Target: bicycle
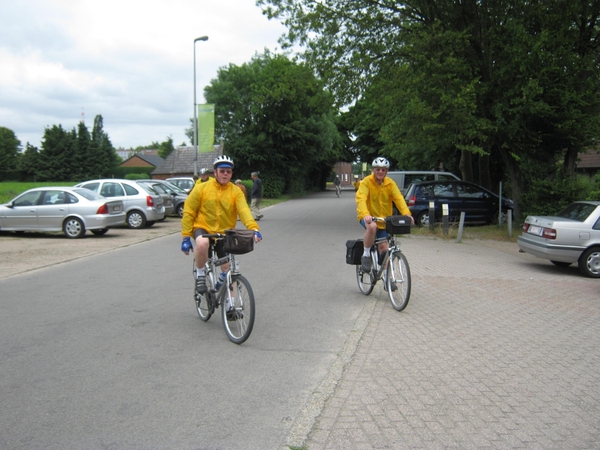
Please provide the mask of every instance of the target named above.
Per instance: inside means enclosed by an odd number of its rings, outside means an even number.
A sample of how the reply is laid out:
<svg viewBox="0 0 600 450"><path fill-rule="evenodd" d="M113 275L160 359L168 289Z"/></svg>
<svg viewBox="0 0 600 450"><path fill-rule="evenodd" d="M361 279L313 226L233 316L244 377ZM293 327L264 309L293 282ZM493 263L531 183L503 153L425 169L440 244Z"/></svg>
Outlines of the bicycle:
<svg viewBox="0 0 600 450"><path fill-rule="evenodd" d="M235 258L234 254L229 254L219 259L214 247L217 241L225 238L225 234L215 233L217 234L203 234L202 237L210 239L209 251L209 258L205 266L207 292L202 294L195 291L194 295L197 312L202 321L207 322L214 313L217 308L221 307L221 314L225 331L229 339L236 344L241 344L246 341L252 332L255 316L255 299L250 283L239 271L239 263ZM225 280L219 285L219 275L216 268L228 262L230 263ZM196 278L196 265L194 260L193 264L194 282Z"/></svg>
<svg viewBox="0 0 600 450"><path fill-rule="evenodd" d="M369 295L373 291L374 287L379 280L384 281L384 290L387 291L391 303L395 310L400 311L406 308L410 298L411 288L411 277L409 265L407 259L400 249L400 245L396 243L393 232L395 231L393 227L390 227L391 218L396 216L390 216L387 218L373 217L373 221L385 221L388 232L387 237L376 239L371 249L372 269L369 273L364 272L361 265L356 265L356 273L359 290L365 295ZM377 245L387 240L389 246L388 250L379 255L377 249Z"/></svg>

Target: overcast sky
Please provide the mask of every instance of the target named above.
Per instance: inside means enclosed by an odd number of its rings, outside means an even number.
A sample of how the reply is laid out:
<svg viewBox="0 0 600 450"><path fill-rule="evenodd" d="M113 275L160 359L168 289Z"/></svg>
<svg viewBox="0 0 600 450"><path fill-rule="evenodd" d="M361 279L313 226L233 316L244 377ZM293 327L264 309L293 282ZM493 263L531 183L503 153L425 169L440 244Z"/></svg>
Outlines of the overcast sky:
<svg viewBox="0 0 600 450"><path fill-rule="evenodd" d="M190 145L184 131L193 115L193 78L194 39L204 35L209 37L208 41L196 43L197 103L204 103L203 90L216 76L218 68L232 64L241 65L266 48L278 52L277 38L286 31L279 22L268 20L252 0L104 0L2 0L0 6L0 125L13 130L24 148L27 142L39 148L46 127L60 124L67 130L76 127L82 115L90 132L95 115L102 115L105 130L115 148L126 148L164 141L171 136L176 147L184 142Z"/></svg>

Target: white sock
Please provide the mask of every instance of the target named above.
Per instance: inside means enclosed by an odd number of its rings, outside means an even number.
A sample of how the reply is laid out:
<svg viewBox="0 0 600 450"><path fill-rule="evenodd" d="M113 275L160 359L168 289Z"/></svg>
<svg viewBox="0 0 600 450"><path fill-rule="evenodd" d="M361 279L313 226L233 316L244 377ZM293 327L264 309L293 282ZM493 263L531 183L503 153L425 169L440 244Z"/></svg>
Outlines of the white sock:
<svg viewBox="0 0 600 450"><path fill-rule="evenodd" d="M205 276L205 270L204 268L200 269L197 268L196 271L196 276L197 278L201 276Z"/></svg>
<svg viewBox="0 0 600 450"><path fill-rule="evenodd" d="M364 249L364 251L363 256L370 257L371 253L370 252L370 248L368 248Z"/></svg>

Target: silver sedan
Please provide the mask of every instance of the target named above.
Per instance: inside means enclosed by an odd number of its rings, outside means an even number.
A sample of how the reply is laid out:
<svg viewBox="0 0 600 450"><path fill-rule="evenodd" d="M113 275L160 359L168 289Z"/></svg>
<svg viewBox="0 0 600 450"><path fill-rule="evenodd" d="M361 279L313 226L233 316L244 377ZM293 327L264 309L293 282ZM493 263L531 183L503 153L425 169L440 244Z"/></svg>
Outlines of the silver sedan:
<svg viewBox="0 0 600 450"><path fill-rule="evenodd" d="M582 274L589 277L600 278L600 201L579 201L573 203L554 216L528 216L525 221L522 235L518 237L518 245L521 252L525 252L550 261L557 266L565 267L577 263Z"/></svg>
<svg viewBox="0 0 600 450"><path fill-rule="evenodd" d="M125 225L125 215L123 202L119 200L109 200L85 188L61 187L41 187L28 190L18 196L10 202L0 206L0 231L45 231L63 231L68 238L81 238L88 229L95 235L104 235L110 227Z"/></svg>

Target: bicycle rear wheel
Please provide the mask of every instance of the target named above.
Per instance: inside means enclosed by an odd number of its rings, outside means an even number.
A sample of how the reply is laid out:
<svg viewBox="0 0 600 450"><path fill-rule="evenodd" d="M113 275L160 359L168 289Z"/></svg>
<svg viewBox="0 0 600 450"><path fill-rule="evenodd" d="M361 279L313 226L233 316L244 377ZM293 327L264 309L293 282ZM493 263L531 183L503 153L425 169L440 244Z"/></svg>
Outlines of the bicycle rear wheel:
<svg viewBox="0 0 600 450"><path fill-rule="evenodd" d="M197 270L194 258L193 260L194 288L194 298L197 312L199 316L202 321L208 321L214 312L214 304L210 299L208 293L200 294L195 291L196 272Z"/></svg>
<svg viewBox="0 0 600 450"><path fill-rule="evenodd" d="M399 251L396 251L392 253L390 260L386 282L388 294L393 307L398 311L402 311L407 305L409 301L411 290L411 277L410 270L407 259L403 253Z"/></svg>
<svg viewBox="0 0 600 450"><path fill-rule="evenodd" d="M196 308L199 316L201 320L205 321L205 322L209 320L214 312L214 308L213 304L210 300L208 294L201 294L194 292Z"/></svg>
<svg viewBox="0 0 600 450"><path fill-rule="evenodd" d="M372 269L370 273L365 273L362 269L361 265L356 265L356 273L359 290L365 295L368 295L372 292L377 280L375 274L377 266L376 260L373 256L373 252L371 253L372 265Z"/></svg>
<svg viewBox="0 0 600 450"><path fill-rule="evenodd" d="M255 316L255 302L252 289L248 280L241 275L233 275L230 289L226 294L222 307L222 315L225 331L229 339L236 344L241 344L246 341L252 332Z"/></svg>

